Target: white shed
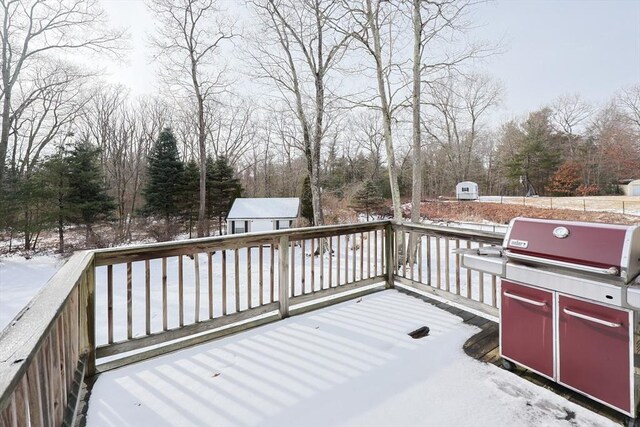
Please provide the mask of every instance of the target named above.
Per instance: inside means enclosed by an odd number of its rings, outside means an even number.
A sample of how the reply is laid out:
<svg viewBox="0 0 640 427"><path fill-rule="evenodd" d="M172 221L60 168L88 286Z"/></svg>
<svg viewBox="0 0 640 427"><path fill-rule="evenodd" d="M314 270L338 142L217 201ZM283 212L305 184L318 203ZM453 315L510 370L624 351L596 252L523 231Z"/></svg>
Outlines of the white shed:
<svg viewBox="0 0 640 427"><path fill-rule="evenodd" d="M300 204L299 198L236 198L227 218L227 234L235 234L249 232L256 232L292 228L294 220L298 219Z"/></svg>
<svg viewBox="0 0 640 427"><path fill-rule="evenodd" d="M624 185L620 185L620 189L623 191L626 196L640 196L640 179L635 179L637 180L632 180L625 184Z"/></svg>
<svg viewBox="0 0 640 427"><path fill-rule="evenodd" d="M456 185L456 198L459 200L474 200L478 199L479 195L478 190L478 184L474 182L467 181L463 181Z"/></svg>

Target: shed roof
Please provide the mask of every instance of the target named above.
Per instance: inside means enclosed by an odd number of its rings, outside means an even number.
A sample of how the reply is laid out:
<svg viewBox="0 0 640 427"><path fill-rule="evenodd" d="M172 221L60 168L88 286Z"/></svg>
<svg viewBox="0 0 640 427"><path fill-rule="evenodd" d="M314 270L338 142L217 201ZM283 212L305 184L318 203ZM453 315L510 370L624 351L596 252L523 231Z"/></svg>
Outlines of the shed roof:
<svg viewBox="0 0 640 427"><path fill-rule="evenodd" d="M277 218L296 218L298 215L300 201L299 198L236 198L227 218L230 219L249 219L256 218L260 219Z"/></svg>

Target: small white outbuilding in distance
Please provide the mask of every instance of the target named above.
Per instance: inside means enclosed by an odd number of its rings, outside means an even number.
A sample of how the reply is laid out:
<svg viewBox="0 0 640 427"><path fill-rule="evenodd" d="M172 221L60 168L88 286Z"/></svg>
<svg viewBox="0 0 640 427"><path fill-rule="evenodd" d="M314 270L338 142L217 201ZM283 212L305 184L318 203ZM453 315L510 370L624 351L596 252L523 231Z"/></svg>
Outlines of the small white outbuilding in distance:
<svg viewBox="0 0 640 427"><path fill-rule="evenodd" d="M636 179L634 180L630 180L626 184L622 185L619 186L623 193L627 196L640 196L640 179Z"/></svg>
<svg viewBox="0 0 640 427"><path fill-rule="evenodd" d="M297 219L299 214L300 202L299 198L236 198L227 218L227 234L234 234L276 230L292 228L293 222Z"/></svg>
<svg viewBox="0 0 640 427"><path fill-rule="evenodd" d="M464 181L456 184L456 198L459 200L475 200L479 198L478 185L477 183L468 181Z"/></svg>

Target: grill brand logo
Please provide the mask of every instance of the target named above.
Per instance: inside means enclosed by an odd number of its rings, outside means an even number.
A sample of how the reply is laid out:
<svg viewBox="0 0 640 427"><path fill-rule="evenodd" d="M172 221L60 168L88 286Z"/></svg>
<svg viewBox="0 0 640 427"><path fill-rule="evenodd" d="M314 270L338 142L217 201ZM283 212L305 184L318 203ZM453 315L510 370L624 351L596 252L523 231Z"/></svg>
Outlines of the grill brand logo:
<svg viewBox="0 0 640 427"><path fill-rule="evenodd" d="M509 242L509 245L513 247L522 248L527 248L528 246L528 241L519 240L515 239L511 239Z"/></svg>
<svg viewBox="0 0 640 427"><path fill-rule="evenodd" d="M565 227L556 227L553 231L553 235L557 238L563 239L569 236L569 230Z"/></svg>

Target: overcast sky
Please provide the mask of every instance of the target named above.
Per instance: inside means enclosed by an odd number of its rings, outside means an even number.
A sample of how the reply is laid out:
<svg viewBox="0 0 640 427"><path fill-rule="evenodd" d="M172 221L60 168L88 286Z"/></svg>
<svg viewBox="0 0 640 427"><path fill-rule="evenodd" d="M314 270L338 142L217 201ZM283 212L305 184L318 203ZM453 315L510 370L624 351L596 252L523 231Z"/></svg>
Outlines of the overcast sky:
<svg viewBox="0 0 640 427"><path fill-rule="evenodd" d="M496 118L500 121L518 116L550 103L561 94L578 93L592 103L603 104L620 88L640 83L640 0L609 0L605 1L585 0L504 0L492 2L478 6L475 13L476 23L481 26L477 31L484 40L503 40L504 53L490 58L482 67L486 72L502 81L506 91L504 103ZM142 0L100 0L115 26L129 28L131 49L127 62L108 66L109 80L130 86L135 94L153 93L157 89L154 69L148 54L147 33L154 31L153 23ZM235 7L243 0L221 0L228 6Z"/></svg>

